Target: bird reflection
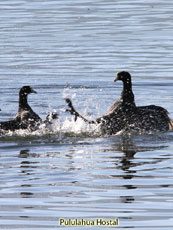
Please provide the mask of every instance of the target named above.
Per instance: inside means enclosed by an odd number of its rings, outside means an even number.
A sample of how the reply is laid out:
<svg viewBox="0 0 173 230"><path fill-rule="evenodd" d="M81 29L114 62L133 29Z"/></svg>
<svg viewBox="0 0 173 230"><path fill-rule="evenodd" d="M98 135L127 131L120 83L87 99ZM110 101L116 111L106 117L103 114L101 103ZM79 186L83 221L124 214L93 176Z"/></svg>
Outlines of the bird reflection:
<svg viewBox="0 0 173 230"><path fill-rule="evenodd" d="M18 157L21 158L28 158L29 154L29 150L27 149L23 149L25 150L21 150Z"/></svg>
<svg viewBox="0 0 173 230"><path fill-rule="evenodd" d="M20 167L21 168L25 169L20 172L27 174L28 175L32 174L31 173L31 168L37 168L36 164L38 163L38 162L26 160L24 160L19 163L21 164ZM28 156L31 156L31 154L30 154L28 149L24 150L21 150L19 156L17 157L25 159L26 157L26 159L30 157ZM32 156L33 158L34 154L32 154Z"/></svg>
<svg viewBox="0 0 173 230"><path fill-rule="evenodd" d="M134 197L132 196L120 196L121 200L121 203L131 203L135 201Z"/></svg>
<svg viewBox="0 0 173 230"><path fill-rule="evenodd" d="M133 143L131 139L122 138L118 147L118 150L123 152L124 154L120 162L120 167L123 171L127 171L133 166L133 162L132 164L131 159L133 159L135 154L136 154L137 150L135 149L137 149L135 145ZM123 177L125 178L123 179L131 179L132 177L132 175L131 174ZM129 171L129 173L135 173L137 172L133 170L134 171Z"/></svg>
<svg viewBox="0 0 173 230"><path fill-rule="evenodd" d="M20 193L21 198L29 198L33 197L34 194L31 192L24 191ZM32 186L33 185L26 184L22 184L21 187L22 188L25 190L31 188Z"/></svg>
<svg viewBox="0 0 173 230"><path fill-rule="evenodd" d="M115 151L118 151L123 153L123 155L121 158L119 167L124 171L127 172L131 173L135 173L136 171L131 169L131 168L140 164L142 164L136 162L134 163L133 159L135 158L135 154L138 152L142 152L158 150L168 147L164 145L161 145L153 146L153 142L149 147L149 143L141 145L144 141L145 140L140 141L140 146L137 146L137 142L135 142L132 138L123 136L119 139L118 143L113 144L112 147ZM129 178L130 177L126 178L129 179ZM125 177L124 179L126 179Z"/></svg>
<svg viewBox="0 0 173 230"><path fill-rule="evenodd" d="M115 141L116 142L112 145L112 149L116 152L121 152L124 154L120 157L118 157L119 161L117 166L117 156L115 157L116 167L117 168L122 170L122 172L120 176L118 176L127 181L127 183L123 183L122 188L129 190L134 190L138 188L135 184L134 186L132 181L128 181L131 180L135 177L137 177L136 172L137 174L137 170L135 170L136 166L147 164L149 164L149 162L139 162L135 159L135 155L138 151L139 152L153 151L157 149L162 149L166 147L165 145L161 145L153 146L153 141L152 141L150 146L147 140L147 146L144 141L145 140L139 141L140 145L141 146L137 145L137 140L136 142L134 137L134 139L129 137L121 136L118 140L118 142L116 138ZM119 197L122 203L131 203L135 201L135 196L129 195L131 196L127 195L125 196L121 196ZM117 175L110 175L113 177L117 177ZM155 160L160 162L160 159ZM141 143L145 143L142 146ZM134 193L135 195L135 190Z"/></svg>
<svg viewBox="0 0 173 230"><path fill-rule="evenodd" d="M22 160L20 163L20 167L22 170L21 169L21 174L24 174L26 177L25 181L29 181L30 176L32 176L33 172L32 168L37 168L36 164L38 163L38 162L27 160ZM22 192L20 192L20 196L23 198L30 198L34 196L34 194L29 190L32 188L32 184L26 183L27 184L22 183L20 187L22 188ZM25 150L21 150L18 157L24 159L26 159L30 157L31 155L29 150L27 149L23 149ZM33 153L32 156L33 158Z"/></svg>

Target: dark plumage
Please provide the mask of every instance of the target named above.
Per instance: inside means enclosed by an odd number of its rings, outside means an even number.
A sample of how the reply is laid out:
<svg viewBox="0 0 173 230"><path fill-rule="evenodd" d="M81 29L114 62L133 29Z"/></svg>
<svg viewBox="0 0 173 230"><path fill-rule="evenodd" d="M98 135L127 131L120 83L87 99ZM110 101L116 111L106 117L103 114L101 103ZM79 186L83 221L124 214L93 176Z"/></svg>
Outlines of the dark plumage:
<svg viewBox="0 0 173 230"><path fill-rule="evenodd" d="M116 77L115 81L120 80L123 82L123 90L121 95L122 105L122 107L125 103L125 107L129 110L130 110L130 114L127 117L127 123L126 127L138 130L147 131L145 132L159 131L159 132L171 130L173 127L173 123L171 119L170 119L168 115L168 111L162 107L153 105L143 106L141 106L137 107L134 100L134 95L132 89L131 76L128 72L124 71L117 73L117 77ZM133 108L132 110L130 109Z"/></svg>
<svg viewBox="0 0 173 230"><path fill-rule="evenodd" d="M27 96L32 93L37 93L29 86L24 86L20 89L19 94L19 105L18 112L16 116L13 120L10 120L5 122L1 122L0 125L0 130L13 131L20 129L28 129L33 130L37 129L37 128L42 121L40 117L32 110L27 101Z"/></svg>
<svg viewBox="0 0 173 230"><path fill-rule="evenodd" d="M70 109L67 109L66 112L70 112L71 114L75 116L75 121L76 121L78 117L84 120L85 122L90 123L97 123L94 121L89 121L89 120L85 118L75 110L71 101L69 98L66 98L66 102L68 105Z"/></svg>
<svg viewBox="0 0 173 230"><path fill-rule="evenodd" d="M123 71L118 73L115 81L120 80L123 82L123 88L120 99L115 102L110 108L106 114L99 118L94 121L90 121L81 116L74 108L70 99L66 100L70 108L69 112L73 115L75 115L75 120L79 117L88 123L92 123L101 124L101 128L102 132L111 135L116 133L122 130L136 130L140 132L166 131L172 129L173 129L173 121L169 118L167 110L159 106L151 105L147 106L143 106L137 107L135 103L134 95L132 89L131 75L127 72Z"/></svg>
<svg viewBox="0 0 173 230"><path fill-rule="evenodd" d="M126 123L126 114L127 112L125 106L126 105L122 106L122 101L121 97L117 102L114 103L106 114L100 117L95 120L89 120L85 118L75 110L71 101L68 97L66 100L66 101L70 109L65 110L75 116L75 121L79 118L83 119L86 122L90 124L100 124L100 126L102 133L111 135L114 134L115 134L120 131L125 127Z"/></svg>

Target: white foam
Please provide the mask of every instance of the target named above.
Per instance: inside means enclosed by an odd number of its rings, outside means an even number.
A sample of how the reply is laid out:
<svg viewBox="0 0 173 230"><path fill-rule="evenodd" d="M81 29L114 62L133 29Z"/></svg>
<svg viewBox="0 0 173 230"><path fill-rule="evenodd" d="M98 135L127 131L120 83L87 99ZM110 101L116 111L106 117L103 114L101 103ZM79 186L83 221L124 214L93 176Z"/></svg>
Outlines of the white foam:
<svg viewBox="0 0 173 230"><path fill-rule="evenodd" d="M98 135L100 134L100 130L99 125L93 124L89 124L83 121L82 119L78 118L75 122L73 117L67 118L69 117L65 117L64 120L58 119L54 120L53 119L51 124L41 124L37 130L36 131L32 131L28 129L24 130L20 129L13 132L12 131L4 132L3 135L5 134L5 136L11 136L15 135L24 137L27 136L36 136L55 135L63 135L61 134L68 135L79 135L84 136L82 135L89 136L93 136Z"/></svg>

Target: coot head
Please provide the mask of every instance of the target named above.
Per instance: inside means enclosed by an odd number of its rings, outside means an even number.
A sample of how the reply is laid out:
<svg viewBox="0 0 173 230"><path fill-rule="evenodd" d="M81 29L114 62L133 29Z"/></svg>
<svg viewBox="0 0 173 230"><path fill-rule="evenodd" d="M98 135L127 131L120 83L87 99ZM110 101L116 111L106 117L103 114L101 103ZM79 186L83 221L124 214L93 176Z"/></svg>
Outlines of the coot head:
<svg viewBox="0 0 173 230"><path fill-rule="evenodd" d="M19 91L20 95L27 95L33 93L38 93L29 86L24 86L20 89L20 93Z"/></svg>
<svg viewBox="0 0 173 230"><path fill-rule="evenodd" d="M115 81L120 80L124 82L124 83L127 82L128 83L129 82L130 84L131 80L131 76L130 73L129 73L125 71L120 71L122 72L117 72L116 78L115 78L114 82L117 82Z"/></svg>

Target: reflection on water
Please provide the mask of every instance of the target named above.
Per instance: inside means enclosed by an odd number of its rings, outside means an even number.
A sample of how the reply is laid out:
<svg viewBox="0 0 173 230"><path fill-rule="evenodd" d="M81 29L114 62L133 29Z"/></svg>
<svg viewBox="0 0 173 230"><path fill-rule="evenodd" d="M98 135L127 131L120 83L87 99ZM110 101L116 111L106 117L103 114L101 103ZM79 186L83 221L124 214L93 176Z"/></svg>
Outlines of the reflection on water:
<svg viewBox="0 0 173 230"><path fill-rule="evenodd" d="M19 152L16 159L16 147L12 148L10 153L6 154L0 164L0 177L5 183L0 184L1 204L1 218L3 226L12 228L14 222L16 228L20 228L22 223L26 228L30 227L33 228L50 226L57 227L57 220L62 217L67 218L113 218L119 216L120 222L125 226L130 219L135 224L137 220L142 222L144 214L147 221L153 220L150 215L146 216L145 212L154 214L156 210L156 200L151 198L162 196L161 200L166 203L170 193L166 190L172 185L167 165L170 160L165 149L168 147L164 140L164 135L159 142L151 141L152 137L133 137L133 138L118 136L116 137L96 138L93 143L93 138L74 138L72 143L66 143L66 151L56 152L59 147L58 143L50 148L45 144L41 149L33 145L32 150L23 148ZM162 208L162 203L159 203L160 208L156 211L159 212L164 208L165 218L169 218L169 211L166 206ZM145 206L149 201L153 205ZM9 219L16 217L13 223ZM155 220L160 219L155 216ZM8 222L3 221L7 218ZM46 152L43 147L46 146ZM162 192L159 188L163 188ZM6 174L3 173L5 169ZM9 174L12 172L13 176Z"/></svg>
<svg viewBox="0 0 173 230"><path fill-rule="evenodd" d="M33 135L22 133L0 137L0 229L44 229L49 230L61 228L58 223L58 218L119 218L121 229L130 228L152 230L156 228L160 230L173 228L172 209L173 133L168 133L144 136L124 136L102 137L94 133L94 129L80 122L76 125L65 111L66 106L64 97L72 98L76 109L86 116L93 119L105 113L108 109L120 96L122 85L113 83L114 76L117 71L126 70L132 74L136 105L154 104L164 106L173 118L172 100L172 2L167 0L158 2L145 0L133 1L94 0L78 1L65 0L59 1L42 1L36 0L6 1L2 0L0 4L1 8L0 21L0 89L1 97L0 104L2 121L13 118L18 108L18 90L24 85L30 85L39 93L29 98L29 103L33 109L37 113L44 119L48 112L55 110L59 113L60 121L53 126L53 131L47 132L44 129Z"/></svg>

